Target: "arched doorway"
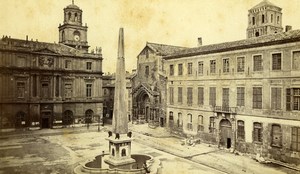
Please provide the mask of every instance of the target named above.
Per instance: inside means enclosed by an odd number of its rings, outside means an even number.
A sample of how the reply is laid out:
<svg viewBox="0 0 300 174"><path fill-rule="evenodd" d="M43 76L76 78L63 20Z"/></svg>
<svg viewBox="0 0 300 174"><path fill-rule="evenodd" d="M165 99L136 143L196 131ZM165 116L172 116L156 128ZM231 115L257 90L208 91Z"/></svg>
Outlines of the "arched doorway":
<svg viewBox="0 0 300 174"><path fill-rule="evenodd" d="M227 148L231 148L232 142L232 126L229 120L225 119L222 119L220 122L220 145Z"/></svg>
<svg viewBox="0 0 300 174"><path fill-rule="evenodd" d="M21 111L16 114L15 127L18 128L22 128L26 126L26 122L25 117L26 114L23 112Z"/></svg>
<svg viewBox="0 0 300 174"><path fill-rule="evenodd" d="M141 93L138 102L138 118L141 120L145 120L147 123L150 118L150 99L147 93Z"/></svg>
<svg viewBox="0 0 300 174"><path fill-rule="evenodd" d="M85 123L92 123L93 115L94 114L92 110L90 109L86 111L85 114Z"/></svg>
<svg viewBox="0 0 300 174"><path fill-rule="evenodd" d="M62 121L63 125L71 125L73 122L73 112L69 110L66 110L63 115Z"/></svg>

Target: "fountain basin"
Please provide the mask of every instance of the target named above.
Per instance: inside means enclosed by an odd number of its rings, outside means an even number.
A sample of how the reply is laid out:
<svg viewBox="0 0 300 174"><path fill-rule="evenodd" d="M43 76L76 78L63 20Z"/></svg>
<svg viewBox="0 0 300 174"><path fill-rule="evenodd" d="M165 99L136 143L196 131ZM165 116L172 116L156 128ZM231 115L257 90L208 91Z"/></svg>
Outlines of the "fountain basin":
<svg viewBox="0 0 300 174"><path fill-rule="evenodd" d="M105 162L105 159L109 158L109 154L103 154L105 155L100 155L96 156L93 160L87 160L86 162L82 163L79 165L74 169L74 173L81 174L87 173L104 174L117 173L136 174L147 173L147 171L151 166L154 160L152 156L148 155L134 154L131 155L131 158L135 160L135 162L130 164L115 166L109 164ZM146 164L147 168L146 170L144 163Z"/></svg>

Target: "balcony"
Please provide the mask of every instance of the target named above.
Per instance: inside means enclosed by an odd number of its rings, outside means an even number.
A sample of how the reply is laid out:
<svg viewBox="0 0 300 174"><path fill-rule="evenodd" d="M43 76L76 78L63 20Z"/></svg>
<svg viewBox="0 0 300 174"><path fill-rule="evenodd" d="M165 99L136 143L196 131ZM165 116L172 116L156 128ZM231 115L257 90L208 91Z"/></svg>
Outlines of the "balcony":
<svg viewBox="0 0 300 174"><path fill-rule="evenodd" d="M236 114L237 112L237 107L233 107L223 106L215 106L214 108L214 112L220 112L227 113Z"/></svg>

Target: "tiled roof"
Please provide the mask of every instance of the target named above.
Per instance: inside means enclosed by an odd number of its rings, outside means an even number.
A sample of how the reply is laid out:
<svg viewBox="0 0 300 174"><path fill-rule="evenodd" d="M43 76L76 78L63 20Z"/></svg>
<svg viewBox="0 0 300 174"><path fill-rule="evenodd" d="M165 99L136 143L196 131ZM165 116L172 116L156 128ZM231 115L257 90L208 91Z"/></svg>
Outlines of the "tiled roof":
<svg viewBox="0 0 300 174"><path fill-rule="evenodd" d="M252 8L250 9L253 9L265 6L272 6L280 8L267 0L264 0Z"/></svg>
<svg viewBox="0 0 300 174"><path fill-rule="evenodd" d="M91 54L86 53L82 51L76 49L63 44L57 43L51 43L35 41L17 39L13 38L10 38L6 36L7 37L3 37L0 41L0 48L5 49L10 49L20 51L24 51L46 53L63 55L72 56L83 56L81 57L91 56Z"/></svg>
<svg viewBox="0 0 300 174"><path fill-rule="evenodd" d="M171 45L160 44L147 42L146 46L150 47L150 48L159 53L163 56L168 55L180 50L187 49L186 47L173 46Z"/></svg>
<svg viewBox="0 0 300 174"><path fill-rule="evenodd" d="M163 58L168 59L177 58L189 56L193 56L206 54L222 52L245 49L250 48L260 47L264 46L280 44L292 42L300 41L300 30L291 30L291 31L274 34L263 36L246 39L242 40L217 44L208 45L182 50L166 56Z"/></svg>

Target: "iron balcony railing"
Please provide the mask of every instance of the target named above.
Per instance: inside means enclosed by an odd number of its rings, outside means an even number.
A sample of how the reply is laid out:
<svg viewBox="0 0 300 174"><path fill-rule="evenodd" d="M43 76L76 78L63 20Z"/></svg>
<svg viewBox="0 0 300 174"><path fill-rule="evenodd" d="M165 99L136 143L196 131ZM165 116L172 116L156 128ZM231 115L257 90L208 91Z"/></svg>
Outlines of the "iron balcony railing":
<svg viewBox="0 0 300 174"><path fill-rule="evenodd" d="M218 112L231 113L237 113L237 107L233 107L223 106L215 106L214 108L214 112Z"/></svg>

